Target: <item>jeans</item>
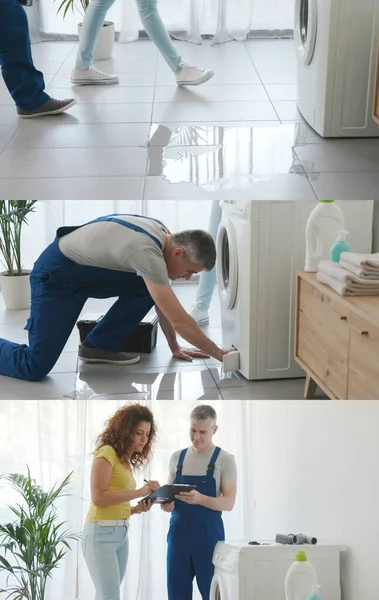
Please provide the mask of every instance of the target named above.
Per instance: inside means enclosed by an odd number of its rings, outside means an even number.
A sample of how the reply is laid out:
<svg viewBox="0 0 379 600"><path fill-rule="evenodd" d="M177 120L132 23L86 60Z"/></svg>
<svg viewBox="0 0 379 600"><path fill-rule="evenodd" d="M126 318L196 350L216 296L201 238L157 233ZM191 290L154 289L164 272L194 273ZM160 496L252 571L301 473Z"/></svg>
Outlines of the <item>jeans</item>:
<svg viewBox="0 0 379 600"><path fill-rule="evenodd" d="M196 299L196 308L203 310L208 310L211 302L216 282L216 269L215 267L210 271L203 271L200 276L199 284ZM220 222L221 222L222 212L219 201L213 200L208 230L214 241L216 241L217 233Z"/></svg>
<svg viewBox="0 0 379 600"><path fill-rule="evenodd" d="M146 32L150 38L157 47L170 68L174 71L180 70L182 61L181 57L177 52L161 19L157 9L157 0L136 0L141 20ZM92 63L97 40L103 25L105 18L107 12L114 2L114 0L91 0L85 14L82 27L81 38L75 68L87 70Z"/></svg>
<svg viewBox="0 0 379 600"><path fill-rule="evenodd" d="M16 105L24 110L32 110L44 104L50 97L44 92L45 85L43 74L34 67L32 56L27 17L24 9L17 0L0 0L0 64L4 81Z"/></svg>
<svg viewBox="0 0 379 600"><path fill-rule="evenodd" d="M128 556L128 528L121 526L101 526L96 523L86 523L84 527L82 539L82 551L93 582L96 590L96 600L120 600L120 587L125 574Z"/></svg>

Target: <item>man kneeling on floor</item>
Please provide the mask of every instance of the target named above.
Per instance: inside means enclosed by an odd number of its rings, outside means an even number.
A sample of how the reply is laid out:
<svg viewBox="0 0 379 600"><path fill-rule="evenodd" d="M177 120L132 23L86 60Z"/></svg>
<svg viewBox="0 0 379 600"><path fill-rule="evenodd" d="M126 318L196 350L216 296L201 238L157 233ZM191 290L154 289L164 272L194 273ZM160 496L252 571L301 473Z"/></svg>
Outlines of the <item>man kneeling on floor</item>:
<svg viewBox="0 0 379 600"><path fill-rule="evenodd" d="M30 276L31 294L31 312L27 325L29 344L17 344L0 338L0 374L30 381L38 381L49 373L61 354L87 299L119 297L110 309L79 347L79 357L82 361L121 364L132 364L139 361L140 356L119 351L122 344L155 304L159 321L174 357L187 360L197 357L211 356L221 361L227 352L214 344L202 331L181 305L170 286L170 281L179 278L190 279L193 274L212 269L215 263L216 253L214 242L209 234L201 230L190 230L173 234L157 219L136 215L114 214L100 218L80 226L58 228L56 239L45 249L37 260ZM195 348L183 349L177 344L176 332Z"/></svg>

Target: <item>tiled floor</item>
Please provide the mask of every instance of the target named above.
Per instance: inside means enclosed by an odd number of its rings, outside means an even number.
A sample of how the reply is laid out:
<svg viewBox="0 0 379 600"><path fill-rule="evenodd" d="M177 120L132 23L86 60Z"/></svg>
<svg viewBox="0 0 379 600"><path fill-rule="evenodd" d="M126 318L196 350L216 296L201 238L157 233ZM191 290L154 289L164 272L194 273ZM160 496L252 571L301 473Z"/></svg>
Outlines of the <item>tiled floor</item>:
<svg viewBox="0 0 379 600"><path fill-rule="evenodd" d="M0 183L3 196L48 199L172 199L244 198L253 199L312 199L330 197L340 199L374 198L379 188L379 139L357 140L323 140L306 125L296 108L296 65L293 40L254 40L211 46L207 40L200 47L183 42L175 42L185 61L214 68L216 76L206 84L196 88L177 88L171 72L150 41L142 40L131 44L115 44L113 59L99 63L97 67L120 75L120 84L110 86L70 86L69 75L75 60L76 44L72 42L48 42L32 45L36 66L44 72L49 93L58 98L75 96L79 104L64 115L36 120L19 120L5 85L0 80Z"/></svg>
<svg viewBox="0 0 379 600"><path fill-rule="evenodd" d="M150 354L142 355L140 363L131 366L97 365L78 363L77 356L79 337L76 329L71 336L61 356L50 375L41 382L31 383L0 376L0 399L89 399L93 398L112 399L152 399L175 400L269 399L274 400L303 399L304 379L272 381L250 382L236 373L224 375L219 361L198 359L190 363L173 359L163 334L159 331L157 348ZM18 342L27 342L26 333L23 329L29 311L6 311L0 294L0 336ZM218 298L216 293L212 303L210 324L206 331L208 336L221 346L222 338ZM174 288L183 305L189 309L196 293L196 284L176 284ZM87 304L83 312L102 312L112 301L91 300Z"/></svg>

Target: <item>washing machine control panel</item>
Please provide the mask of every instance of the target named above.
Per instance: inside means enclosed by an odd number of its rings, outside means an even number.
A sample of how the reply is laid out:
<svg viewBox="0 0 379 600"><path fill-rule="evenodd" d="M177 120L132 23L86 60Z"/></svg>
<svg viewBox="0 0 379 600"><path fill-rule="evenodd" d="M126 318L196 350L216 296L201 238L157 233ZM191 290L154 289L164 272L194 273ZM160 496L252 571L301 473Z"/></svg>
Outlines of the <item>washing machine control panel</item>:
<svg viewBox="0 0 379 600"><path fill-rule="evenodd" d="M227 554L223 554L219 552L215 553L213 560L214 565L225 570L232 571L234 568L238 552L232 551Z"/></svg>

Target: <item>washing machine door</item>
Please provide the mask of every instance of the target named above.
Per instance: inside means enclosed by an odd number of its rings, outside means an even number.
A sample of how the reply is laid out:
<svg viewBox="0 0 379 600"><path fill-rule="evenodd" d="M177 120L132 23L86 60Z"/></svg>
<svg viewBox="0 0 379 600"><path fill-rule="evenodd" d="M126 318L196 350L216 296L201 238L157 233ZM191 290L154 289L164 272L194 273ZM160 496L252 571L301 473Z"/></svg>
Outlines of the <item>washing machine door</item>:
<svg viewBox="0 0 379 600"><path fill-rule="evenodd" d="M226 585L221 575L216 573L212 580L210 592L210 600L236 600L227 597Z"/></svg>
<svg viewBox="0 0 379 600"><path fill-rule="evenodd" d="M308 65L311 63L316 44L317 34L317 4L318 0L296 0L295 5L295 13L294 36L297 54L300 60L304 65Z"/></svg>
<svg viewBox="0 0 379 600"><path fill-rule="evenodd" d="M221 302L223 308L228 310L233 308L236 302L238 285L238 252L236 236L233 224L231 220L227 218L221 221L218 231L216 243L217 256L216 261L216 268L218 288Z"/></svg>

